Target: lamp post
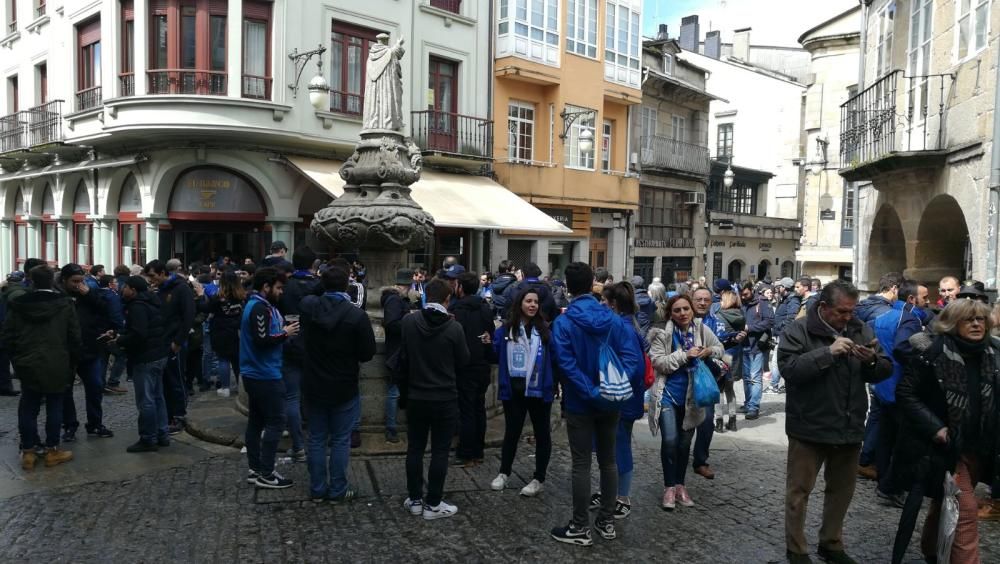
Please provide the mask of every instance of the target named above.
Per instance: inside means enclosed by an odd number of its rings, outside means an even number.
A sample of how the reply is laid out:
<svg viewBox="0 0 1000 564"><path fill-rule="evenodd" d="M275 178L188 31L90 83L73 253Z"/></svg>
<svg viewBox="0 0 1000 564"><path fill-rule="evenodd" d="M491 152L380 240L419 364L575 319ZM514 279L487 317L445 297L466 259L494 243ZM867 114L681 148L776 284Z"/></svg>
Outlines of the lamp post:
<svg viewBox="0 0 1000 564"><path fill-rule="evenodd" d="M723 184L726 189L731 188L734 182L735 173L732 171L731 164L727 164L727 168L723 176Z"/></svg>
<svg viewBox="0 0 1000 564"><path fill-rule="evenodd" d="M306 65L313 56L317 56L317 73L310 81L307 87L311 105L318 110L329 110L329 85L322 72L322 55L328 49L321 44L315 49L300 53L295 48L288 56L293 62L295 69L295 78L292 84L287 85L293 93L293 97L297 98L299 87L300 79Z"/></svg>

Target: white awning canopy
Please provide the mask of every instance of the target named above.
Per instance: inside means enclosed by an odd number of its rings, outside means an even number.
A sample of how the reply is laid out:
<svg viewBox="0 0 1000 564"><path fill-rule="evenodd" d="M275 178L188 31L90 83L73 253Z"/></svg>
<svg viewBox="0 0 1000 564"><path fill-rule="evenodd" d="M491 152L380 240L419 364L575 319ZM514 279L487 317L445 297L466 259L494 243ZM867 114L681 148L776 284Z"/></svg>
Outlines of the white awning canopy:
<svg viewBox="0 0 1000 564"><path fill-rule="evenodd" d="M437 226L446 227L491 230L506 230L561 235L572 233L570 229L492 180L482 176L451 174L424 169L418 182L411 186L411 194L414 200L433 217ZM296 157L287 157L288 161L305 176L332 197L337 198L343 195L345 182L339 176L341 161Z"/></svg>

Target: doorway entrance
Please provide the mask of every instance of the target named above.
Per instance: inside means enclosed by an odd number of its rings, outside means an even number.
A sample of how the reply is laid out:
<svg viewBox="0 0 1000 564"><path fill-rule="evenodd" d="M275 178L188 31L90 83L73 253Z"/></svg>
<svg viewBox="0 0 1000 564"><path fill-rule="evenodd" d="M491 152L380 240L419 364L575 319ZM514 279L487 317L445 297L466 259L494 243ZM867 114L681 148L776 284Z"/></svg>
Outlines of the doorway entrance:
<svg viewBox="0 0 1000 564"><path fill-rule="evenodd" d="M263 224L237 222L229 223L214 223L194 221L173 221L173 230L160 237L162 241L166 241L169 246L165 255L178 258L186 265L196 261L206 263L217 259L225 253L230 253L234 263L242 264L244 257L250 256L257 264L267 255L272 239L272 232L266 229Z"/></svg>

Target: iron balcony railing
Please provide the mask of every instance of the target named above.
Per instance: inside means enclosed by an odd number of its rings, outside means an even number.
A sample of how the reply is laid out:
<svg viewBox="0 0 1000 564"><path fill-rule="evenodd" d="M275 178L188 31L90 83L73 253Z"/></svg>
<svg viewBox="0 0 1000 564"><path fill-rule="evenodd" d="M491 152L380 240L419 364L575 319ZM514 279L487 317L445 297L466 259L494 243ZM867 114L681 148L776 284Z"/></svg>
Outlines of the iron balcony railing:
<svg viewBox="0 0 1000 564"><path fill-rule="evenodd" d="M36 17L40 18L46 14L46 4L44 1L40 2L36 8Z"/></svg>
<svg viewBox="0 0 1000 564"><path fill-rule="evenodd" d="M120 96L125 97L130 97L135 95L135 77L133 72L126 72L119 75Z"/></svg>
<svg viewBox="0 0 1000 564"><path fill-rule="evenodd" d="M8 115L0 118L0 153L9 153L61 141L63 140L63 100L55 100L42 105Z"/></svg>
<svg viewBox="0 0 1000 564"><path fill-rule="evenodd" d="M270 77L242 74L242 90L241 88L242 97L254 99L267 100L271 100L271 92L272 78Z"/></svg>
<svg viewBox="0 0 1000 564"><path fill-rule="evenodd" d="M945 148L946 105L953 83L953 74L937 74L909 77L900 69L888 74L841 105L840 155L842 168L854 168L897 152L933 151Z"/></svg>
<svg viewBox="0 0 1000 564"><path fill-rule="evenodd" d="M330 111L338 113L361 116L363 112L364 97L359 94L335 89L330 89Z"/></svg>
<svg viewBox="0 0 1000 564"><path fill-rule="evenodd" d="M77 92L76 97L76 111L83 111L94 108L100 105L102 101L102 87L100 86L89 88Z"/></svg>
<svg viewBox="0 0 1000 564"><path fill-rule="evenodd" d="M147 71L149 82L148 93L152 95L178 94L185 95L208 95L223 96L227 94L227 77L225 71L212 71L185 69L158 69Z"/></svg>
<svg viewBox="0 0 1000 564"><path fill-rule="evenodd" d="M641 136L640 141L640 164L644 169L673 170L706 177L710 174L710 157L708 148L683 142L660 136Z"/></svg>
<svg viewBox="0 0 1000 564"><path fill-rule="evenodd" d="M492 158L492 130L493 122L487 119L434 110L411 111L411 131L414 142L425 151L433 151L471 157Z"/></svg>
<svg viewBox="0 0 1000 564"><path fill-rule="evenodd" d="M461 0L430 0L430 5L433 7L439 8L456 14L460 13Z"/></svg>

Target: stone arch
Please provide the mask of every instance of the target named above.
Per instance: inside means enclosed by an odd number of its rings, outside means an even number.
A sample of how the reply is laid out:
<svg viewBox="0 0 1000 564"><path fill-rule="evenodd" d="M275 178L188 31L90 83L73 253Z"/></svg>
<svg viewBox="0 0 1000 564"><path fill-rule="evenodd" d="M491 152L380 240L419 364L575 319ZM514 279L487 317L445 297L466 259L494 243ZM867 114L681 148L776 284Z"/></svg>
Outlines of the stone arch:
<svg viewBox="0 0 1000 564"><path fill-rule="evenodd" d="M23 185L15 183L11 189L5 190L4 207L4 218L14 219L17 216L24 215L24 203L26 200L26 196Z"/></svg>
<svg viewBox="0 0 1000 564"><path fill-rule="evenodd" d="M97 204L98 208L96 213L113 216L118 214L121 198L121 194L127 183L134 182L139 190L140 196L148 191L144 182L145 176L138 165L132 165L112 169L109 174L104 176L100 186L95 188L98 193Z"/></svg>
<svg viewBox="0 0 1000 564"><path fill-rule="evenodd" d="M871 281L878 281L883 274L889 272L903 272L907 266L906 253L906 240L901 221L898 214L893 206L885 203L878 211L872 224L869 242L868 270L867 279Z"/></svg>
<svg viewBox="0 0 1000 564"><path fill-rule="evenodd" d="M238 155L217 153L203 162L193 163L188 159L172 159L151 176L150 188L152 192L152 209L143 212L164 215L168 214L171 196L178 178L183 174L193 168L208 167L226 170L243 178L256 190L261 199L266 215L271 216L275 215L276 202L279 198L275 187L278 183L262 170L257 162Z"/></svg>
<svg viewBox="0 0 1000 564"><path fill-rule="evenodd" d="M740 259L732 259L727 266L726 271L727 279L735 285L745 277L747 273L746 270L746 262Z"/></svg>
<svg viewBox="0 0 1000 564"><path fill-rule="evenodd" d="M782 278L788 277L789 278L795 278L795 262L787 260L781 264L781 268L780 273Z"/></svg>
<svg viewBox="0 0 1000 564"><path fill-rule="evenodd" d="M924 209L919 224L912 268L906 272L907 276L928 284L935 284L944 276L951 275L963 280L967 279L971 270L971 252L969 242L969 233L964 212L955 199L949 195L939 195L930 201Z"/></svg>
<svg viewBox="0 0 1000 564"><path fill-rule="evenodd" d="M50 216L56 214L55 200L52 183L46 180L40 180L34 184L29 204L30 213L32 217L39 217L43 215Z"/></svg>
<svg viewBox="0 0 1000 564"><path fill-rule="evenodd" d="M85 214L90 215L95 213L92 195L92 187L88 184L85 176L81 175L75 175L65 179L64 182L61 200L57 207L60 216L70 217L76 214ZM82 206L85 201L86 209L84 211Z"/></svg>

